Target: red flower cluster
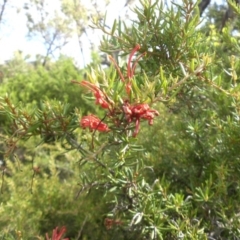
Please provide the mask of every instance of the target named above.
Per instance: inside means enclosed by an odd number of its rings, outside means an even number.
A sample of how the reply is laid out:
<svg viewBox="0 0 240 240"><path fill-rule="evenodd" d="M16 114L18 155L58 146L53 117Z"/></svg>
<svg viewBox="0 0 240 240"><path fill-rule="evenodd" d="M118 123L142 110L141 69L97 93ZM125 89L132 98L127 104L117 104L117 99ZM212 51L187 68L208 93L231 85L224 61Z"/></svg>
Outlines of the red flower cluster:
<svg viewBox="0 0 240 240"><path fill-rule="evenodd" d="M97 117L93 115L87 115L89 116L84 116L81 120L80 124L83 129L88 128L91 130L97 130L103 132L109 131L109 130L108 126L104 123Z"/></svg>
<svg viewBox="0 0 240 240"><path fill-rule="evenodd" d="M46 234L46 240L61 240L61 239L65 232L66 232L66 228L64 225L60 230L58 233L58 227L56 227L53 231L51 239L49 237L47 233ZM65 238L63 239L62 240L69 240L69 238Z"/></svg>
<svg viewBox="0 0 240 240"><path fill-rule="evenodd" d="M125 114L127 121L130 122L135 121L136 125L135 130L133 134L133 138L134 137L138 134L140 127L140 118L148 120L149 125L152 125L154 117L159 115L158 111L154 110L155 109L150 109L149 105L145 103L146 104L140 104L130 105L126 100L123 106L123 110Z"/></svg>
<svg viewBox="0 0 240 240"><path fill-rule="evenodd" d="M125 115L128 123L135 122L135 130L133 134L134 138L137 135L140 129L140 120L143 119L148 120L149 125L152 125L154 117L159 115L158 111L151 109L148 104L131 104L126 99L122 106L123 112ZM116 119L114 115L120 110L114 108L114 104L108 96L98 87L92 83L84 80L80 82L74 81L71 82L79 84L87 88L92 91L96 99L96 104L100 105L103 109L108 109L109 112L107 116ZM138 43L132 50L129 57L127 65L127 77L125 78L115 60L111 56L110 58L117 70L119 74L120 78L125 84L125 88L128 95L130 95L131 90L132 86L132 81L137 64L139 60L143 54L142 54L136 59L134 63L132 63L132 59L135 53L140 50L140 46ZM97 117L93 115L85 116L81 119L80 124L82 128L88 128L91 130L97 130L101 132L105 132L109 131L108 126L104 123Z"/></svg>
<svg viewBox="0 0 240 240"><path fill-rule="evenodd" d="M122 222L120 220L116 220L109 218L105 218L104 223L105 226L107 230L111 229L114 225L122 225Z"/></svg>
<svg viewBox="0 0 240 240"><path fill-rule="evenodd" d="M108 109L109 107L109 103L105 94L95 85L87 81L82 80L84 81L79 82L72 80L73 83L76 83L88 88L89 89L93 92L96 99L96 104L98 104L103 108Z"/></svg>

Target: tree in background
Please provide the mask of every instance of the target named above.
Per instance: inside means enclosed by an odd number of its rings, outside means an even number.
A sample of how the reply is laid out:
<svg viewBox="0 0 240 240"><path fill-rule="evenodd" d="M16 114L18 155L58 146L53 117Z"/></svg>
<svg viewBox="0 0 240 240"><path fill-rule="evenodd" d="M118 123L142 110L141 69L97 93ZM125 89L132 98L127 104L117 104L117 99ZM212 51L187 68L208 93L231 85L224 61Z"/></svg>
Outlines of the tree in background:
<svg viewBox="0 0 240 240"><path fill-rule="evenodd" d="M70 22L62 16L61 16L59 11L55 11L54 13L49 12L49 9L47 1L40 1L30 0L29 4L25 3L25 7L27 19L27 25L29 32L29 37L36 35L39 37L38 34L43 40L46 48L46 52L43 58L43 66L45 66L47 60L50 56L53 57L53 53L57 50L61 50L63 46L67 44L69 39L71 36L72 29L69 27ZM32 15L32 12L36 12L38 15L37 17L36 14Z"/></svg>
<svg viewBox="0 0 240 240"><path fill-rule="evenodd" d="M225 3L219 4L214 3L214 7L210 7L212 11L214 11L213 10L222 12L222 17L218 14L215 14L215 16L218 15L218 17L221 17L221 19L220 23L218 18L216 25L220 25L217 27L221 30L223 29L229 20L231 20L231 22L235 22L233 20L235 19L237 15L236 16L231 4L227 6L223 4ZM210 4L212 0L201 0L198 6L199 6L200 15L201 17L205 10ZM240 1L238 0L236 0L232 2L239 5ZM212 15L213 17L213 14L209 14ZM228 3L227 0L226 3Z"/></svg>
<svg viewBox="0 0 240 240"><path fill-rule="evenodd" d="M28 31L29 31L29 37L36 37L39 35L43 40L46 48L46 52L43 58L43 65L45 65L48 58L54 54L56 54L56 50L61 50L68 42L72 38L76 35L80 50L80 51L83 56L83 47L82 38L83 34L87 35L87 31L89 30L89 25L92 18L95 18L98 22L102 19L104 14L103 11L95 1L91 1L86 7L81 1L71 0L62 0L57 2L55 12L51 12L47 1L38 1L32 0L28 3L26 3L24 7L26 11ZM39 15L33 14L34 11ZM92 45L91 39L88 39ZM105 3L102 0L101 3Z"/></svg>
<svg viewBox="0 0 240 240"><path fill-rule="evenodd" d="M96 1L90 1L89 4L91 7L86 7L81 1L71 0L62 0L61 3L61 10L73 25L73 31L77 36L80 51L83 56L83 44L82 37L84 33L88 38L88 34L87 31L89 30L89 26L93 19L97 20L95 21L101 21L104 17L105 12L101 9L105 9L108 3L109 2L105 1L105 6L102 8L97 4L100 4ZM88 39L91 45L91 50L94 51L94 46L96 43L89 38Z"/></svg>

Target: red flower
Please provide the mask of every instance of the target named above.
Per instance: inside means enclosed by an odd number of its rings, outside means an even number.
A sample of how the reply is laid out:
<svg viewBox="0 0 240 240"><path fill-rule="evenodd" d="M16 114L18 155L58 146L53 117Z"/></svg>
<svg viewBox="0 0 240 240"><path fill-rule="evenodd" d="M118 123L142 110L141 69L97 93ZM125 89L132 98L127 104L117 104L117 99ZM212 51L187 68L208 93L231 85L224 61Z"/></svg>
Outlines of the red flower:
<svg viewBox="0 0 240 240"><path fill-rule="evenodd" d="M138 43L132 51L131 51L128 61L127 70L127 74L128 78L133 78L134 74L134 73L136 66L137 60L133 66L132 68L131 65L132 58L135 53L136 52L140 49L140 45Z"/></svg>
<svg viewBox="0 0 240 240"><path fill-rule="evenodd" d="M81 82L79 82L72 80L73 83L76 83L88 88L90 90L93 92L96 99L96 104L98 104L103 108L107 109L109 108L109 104L108 100L106 96L100 89L100 88L93 84L89 82L84 80Z"/></svg>
<svg viewBox="0 0 240 240"><path fill-rule="evenodd" d="M81 120L80 124L83 129L84 127L84 129L88 127L91 130L97 130L103 132L109 131L109 129L107 125L100 120L100 119L93 115L87 115L89 116L84 116Z"/></svg>
<svg viewBox="0 0 240 240"><path fill-rule="evenodd" d="M111 61L112 61L116 68L122 81L122 82L126 82L126 86L125 87L127 94L129 95L131 91L131 87L132 85L131 81L134 75L135 69L137 64L139 60L145 53L142 54L138 57L133 65L131 65L132 61L132 59L135 53L140 50L140 46L138 43L132 50L129 57L127 67L127 78L128 82L125 81L125 79L119 67L114 59L110 55L109 57Z"/></svg>
<svg viewBox="0 0 240 240"><path fill-rule="evenodd" d="M56 227L53 231L51 239L49 237L47 232L46 234L46 240L61 240L61 239L62 237L66 231L66 227L64 225L60 230L58 233L58 227ZM69 240L69 238L65 238L63 239L62 240Z"/></svg>
<svg viewBox="0 0 240 240"><path fill-rule="evenodd" d="M146 104L139 104L131 105L126 101L123 106L123 110L125 114L127 121L130 122L135 121L135 130L133 134L134 138L137 135L140 129L140 118L148 120L149 125L152 125L154 117L159 115L158 111L154 110L155 109L150 109L149 105L145 103Z"/></svg>
<svg viewBox="0 0 240 240"><path fill-rule="evenodd" d="M114 225L122 225L122 221L118 220L116 220L109 218L105 218L104 223L105 226L107 230L111 229Z"/></svg>

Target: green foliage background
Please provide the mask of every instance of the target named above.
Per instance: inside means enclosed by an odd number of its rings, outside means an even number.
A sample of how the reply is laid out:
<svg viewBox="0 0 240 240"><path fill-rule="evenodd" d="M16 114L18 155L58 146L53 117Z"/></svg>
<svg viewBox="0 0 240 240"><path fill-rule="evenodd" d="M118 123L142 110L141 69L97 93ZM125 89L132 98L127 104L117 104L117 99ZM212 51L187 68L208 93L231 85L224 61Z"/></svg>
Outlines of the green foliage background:
<svg viewBox="0 0 240 240"><path fill-rule="evenodd" d="M3 170L0 212L0 228L5 230L0 236L6 239L43 239L44 234L57 226L65 225L68 230L66 235L72 239L224 239L240 239L240 198L239 185L240 167L239 144L239 37L233 35L230 26L226 26L220 34L216 25L211 24L211 15L200 27L197 5L186 1L167 10L157 1L150 4L146 1L142 1L142 5L134 10L137 17L130 28L122 22L115 22L110 33L103 25L96 26L106 33L100 48L109 54L121 48L123 57L131 51L137 43L141 46L140 53L147 53L140 61L134 80L134 98L151 103L161 113L150 128L146 123L141 123L141 130L137 138L131 138L113 129L111 134L99 134L80 129L78 124L79 118L88 112L104 115L102 111L97 110L91 99L84 99L82 89L71 84L72 79L82 79L83 71L77 70L69 59L61 59L47 68L38 66L21 71L12 72L8 70L7 77L1 85L1 120L2 152L7 156L5 159L7 168ZM96 82L113 84L117 78L116 70L112 67L108 69L101 69L95 66L90 70L88 77ZM42 120L44 115L49 120L54 116L58 116L48 129ZM106 225L105 219L113 219L113 224L109 229ZM106 86L105 91L110 95L113 91ZM10 108L16 104L17 114ZM48 137L50 132L52 137L50 142ZM5 92L10 95L4 98ZM235 13L240 15L238 8ZM39 171L33 170L40 166ZM66 108L68 102L70 107Z"/></svg>

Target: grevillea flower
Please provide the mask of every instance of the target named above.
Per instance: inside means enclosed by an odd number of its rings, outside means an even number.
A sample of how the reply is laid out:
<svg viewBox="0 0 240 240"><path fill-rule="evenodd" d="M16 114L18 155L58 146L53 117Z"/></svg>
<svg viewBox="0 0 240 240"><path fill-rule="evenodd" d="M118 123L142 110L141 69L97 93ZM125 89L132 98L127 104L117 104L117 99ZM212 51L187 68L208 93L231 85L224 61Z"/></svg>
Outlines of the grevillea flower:
<svg viewBox="0 0 240 240"><path fill-rule="evenodd" d="M109 57L112 62L115 66L117 70L122 81L126 83L125 88L128 95L130 94L131 90L132 83L131 82L135 72L136 66L139 60L145 53L141 54L136 60L134 64L132 66L132 59L135 53L140 50L140 46L138 43L132 50L129 56L127 67L127 82L125 79L119 67L114 59L110 55Z"/></svg>
<svg viewBox="0 0 240 240"><path fill-rule="evenodd" d="M97 130L101 132L105 132L109 131L109 130L108 126L104 123L97 117L93 115L87 115L89 116L85 116L81 119L80 124L80 125L83 129L88 128L91 130Z"/></svg>
<svg viewBox="0 0 240 240"><path fill-rule="evenodd" d="M61 240L61 239L62 237L66 231L66 227L64 225L58 232L58 227L56 227L53 231L52 236L50 239L47 232L46 234L46 240ZM69 240L69 238L65 238L63 239L62 240Z"/></svg>
<svg viewBox="0 0 240 240"><path fill-rule="evenodd" d="M111 229L114 225L122 225L122 221L118 220L116 220L109 218L105 218L104 223L105 226L107 230Z"/></svg>
<svg viewBox="0 0 240 240"><path fill-rule="evenodd" d="M154 117L159 115L158 111L154 110L155 109L150 109L149 105L145 103L141 104L130 104L129 100L125 100L122 106L122 110L128 123L135 122L135 129L133 134L134 138L138 133L140 129L140 123L141 119L148 120L149 125L152 125ZM114 103L99 87L94 84L84 80L80 82L75 81L71 81L87 88L92 91L96 99L96 104L98 104L103 108L108 109L107 117L111 117L117 126L119 126L121 120L114 115L119 114L119 109L115 108L116 105ZM141 54L137 57L135 61L131 61L135 53L140 50L140 46L141 45L137 44L130 53L127 64L127 75L125 78L115 60L110 56L109 57L112 62L115 66L117 70L121 80L125 84L125 88L128 95L130 95L132 87L132 81L134 77L136 66L139 60L145 53ZM102 122L99 118L93 115L89 115L83 117L80 122L80 126L85 129L85 128L89 128L91 130L97 130L101 132L106 132L110 130L106 124Z"/></svg>
<svg viewBox="0 0 240 240"><path fill-rule="evenodd" d="M137 60L133 66L131 66L132 58L136 52L140 49L140 45L138 43L131 52L128 60L127 71L127 77L130 78L128 79L133 78L137 62ZM141 54L140 57L142 56Z"/></svg>
<svg viewBox="0 0 240 240"><path fill-rule="evenodd" d="M158 111L154 110L155 109L150 109L149 105L145 103L146 104L140 104L130 105L126 100L125 103L123 105L123 110L125 114L126 118L128 122L132 122L135 121L135 130L133 134L134 138L137 135L140 129L140 118L148 120L149 125L152 125L154 117L159 115Z"/></svg>
<svg viewBox="0 0 240 240"><path fill-rule="evenodd" d="M76 83L81 85L87 88L93 92L96 99L96 104L99 104L102 108L109 109L109 100L108 100L106 95L100 90L100 88L93 84L89 82L84 80L80 82L79 82L72 80L73 83Z"/></svg>

